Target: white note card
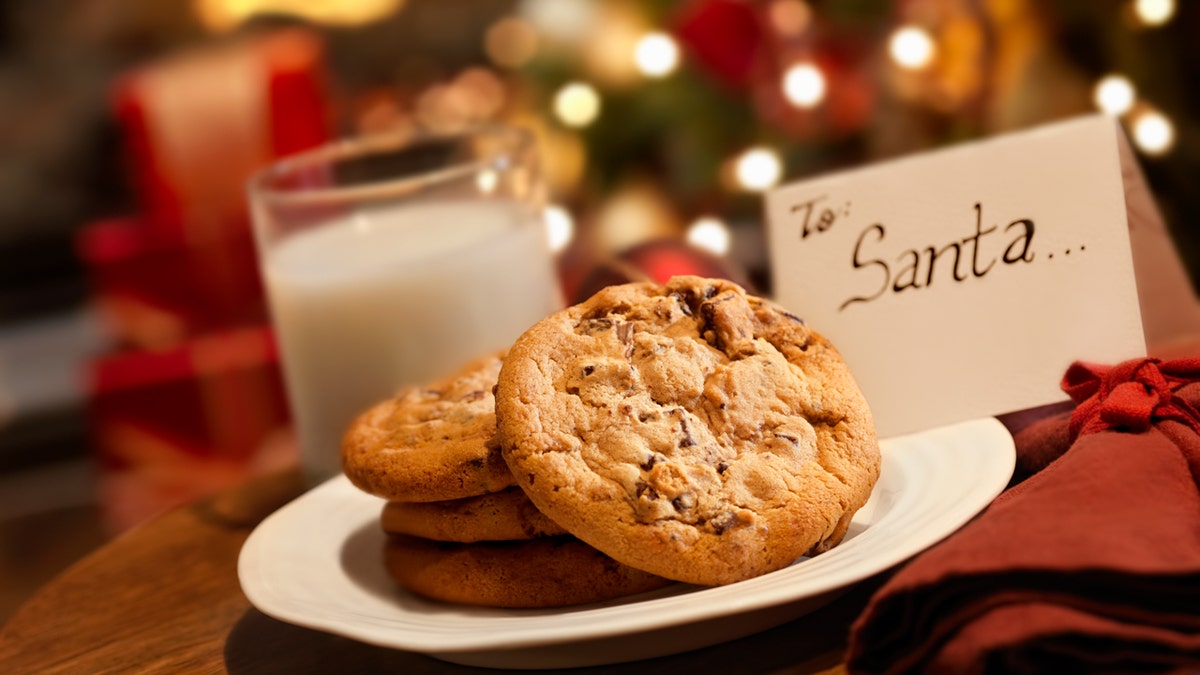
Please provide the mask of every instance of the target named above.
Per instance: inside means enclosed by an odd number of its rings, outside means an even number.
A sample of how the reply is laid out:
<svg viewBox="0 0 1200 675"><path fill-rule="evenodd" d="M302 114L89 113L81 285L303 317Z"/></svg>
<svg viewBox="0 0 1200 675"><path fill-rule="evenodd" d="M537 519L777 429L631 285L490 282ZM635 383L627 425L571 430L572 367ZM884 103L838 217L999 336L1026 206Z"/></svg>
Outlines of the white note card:
<svg viewBox="0 0 1200 675"><path fill-rule="evenodd" d="M1121 130L1111 118L1091 116L782 186L765 196L775 299L835 343L854 372L872 408L881 437L887 437L977 417L995 415L1063 401L1058 379L1074 360L1114 363L1146 353L1126 215L1122 162L1133 160L1120 150Z"/></svg>

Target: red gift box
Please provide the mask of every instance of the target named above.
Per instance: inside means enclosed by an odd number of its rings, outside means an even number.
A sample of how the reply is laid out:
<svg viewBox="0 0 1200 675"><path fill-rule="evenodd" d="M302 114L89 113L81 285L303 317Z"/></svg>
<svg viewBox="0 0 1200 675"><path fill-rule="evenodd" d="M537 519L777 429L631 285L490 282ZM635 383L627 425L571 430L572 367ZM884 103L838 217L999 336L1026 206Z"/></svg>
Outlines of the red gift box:
<svg viewBox="0 0 1200 675"><path fill-rule="evenodd" d="M255 325L267 322L267 313L254 242L248 231L234 233L219 239L188 245L164 237L135 219L114 219L90 224L79 233L76 243L77 255L85 264L95 299L124 342L141 348L160 348L178 343L189 336L236 325Z"/></svg>
<svg viewBox="0 0 1200 675"><path fill-rule="evenodd" d="M169 507L297 459L274 342L269 327L244 188L250 175L276 158L324 143L329 138L321 38L311 31L295 29L234 39L179 53L127 73L114 86L114 108L121 127L139 211L136 216L88 224L78 233L77 250L116 334L130 350L103 357L90 364L88 393L102 509L111 528L122 530Z"/></svg>
<svg viewBox="0 0 1200 675"><path fill-rule="evenodd" d="M210 45L163 59L128 73L114 85L114 102L140 210L136 216L85 225L77 237L77 249L102 307L107 311L117 334L132 346L157 348L215 329L267 320L244 186L250 175L276 158L318 145L328 140L328 107L324 96L323 45L316 33L295 29Z"/></svg>
<svg viewBox="0 0 1200 675"><path fill-rule="evenodd" d="M190 50L125 74L114 86L114 108L121 125L131 176L145 224L167 239L194 242L221 238L246 227L245 179L273 159L319 145L329 139L322 41L312 32L296 29Z"/></svg>
<svg viewBox="0 0 1200 675"><path fill-rule="evenodd" d="M264 327L214 333L163 351L133 351L111 355L93 362L88 373L89 406L94 449L98 459L101 506L111 527L120 531L169 507L180 504L256 473L297 462L297 451L287 432L289 415L272 331Z"/></svg>

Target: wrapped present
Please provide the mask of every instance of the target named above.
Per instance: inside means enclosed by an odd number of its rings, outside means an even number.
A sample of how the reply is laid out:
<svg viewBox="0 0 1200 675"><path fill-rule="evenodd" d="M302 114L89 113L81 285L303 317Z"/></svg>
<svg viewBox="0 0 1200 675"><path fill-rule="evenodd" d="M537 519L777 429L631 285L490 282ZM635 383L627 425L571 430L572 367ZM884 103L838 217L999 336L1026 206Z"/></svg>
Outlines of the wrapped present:
<svg viewBox="0 0 1200 675"><path fill-rule="evenodd" d="M122 530L163 510L263 471L298 461L295 446L288 438L288 412L273 334L265 327L211 333L164 351L133 351L111 355L93 362L88 373L89 403L94 450L97 458L102 508L112 529Z"/></svg>
<svg viewBox="0 0 1200 675"><path fill-rule="evenodd" d="M159 348L205 332L232 326L263 323L267 318L244 186L250 175L276 158L319 145L329 138L322 41L313 31L291 29L208 45L159 60L125 74L114 86L115 111L119 121L139 209L136 215L87 224L77 235L76 248L96 296L120 339L134 347Z"/></svg>
<svg viewBox="0 0 1200 675"><path fill-rule="evenodd" d="M162 236L137 219L121 218L91 223L76 238L76 252L85 265L94 299L119 339L131 347L159 349L185 341L188 337L233 326L258 325L267 322L267 311L253 238L248 231L235 232L221 238L190 245Z"/></svg>
<svg viewBox="0 0 1200 675"><path fill-rule="evenodd" d="M210 45L183 52L123 75L114 88L114 108L120 122L142 220L163 237L192 243L224 238L234 231L246 228L245 179L273 159L319 145L329 138L327 104L324 97L323 46L319 37L310 31L295 29Z"/></svg>
<svg viewBox="0 0 1200 675"><path fill-rule="evenodd" d="M879 589L853 627L847 660L849 673L883 673L1182 672L1200 669L1200 412L1200 358L1166 361L1143 358L1108 367L1077 363L1064 375L1063 388L1076 403L1074 410L1033 423L1016 434L1019 470L1030 477L998 497L986 512L943 543L918 556Z"/></svg>
<svg viewBox="0 0 1200 675"><path fill-rule="evenodd" d="M298 28L236 37L168 56L125 74L114 86L114 107L121 129L138 208L137 215L88 224L79 233L75 245L101 305L124 349L90 363L88 395L103 510L112 529L121 530L166 508L227 485L257 471L296 461L275 346L270 332L245 193L248 176L275 159L324 143L329 137L322 40L315 32Z"/></svg>

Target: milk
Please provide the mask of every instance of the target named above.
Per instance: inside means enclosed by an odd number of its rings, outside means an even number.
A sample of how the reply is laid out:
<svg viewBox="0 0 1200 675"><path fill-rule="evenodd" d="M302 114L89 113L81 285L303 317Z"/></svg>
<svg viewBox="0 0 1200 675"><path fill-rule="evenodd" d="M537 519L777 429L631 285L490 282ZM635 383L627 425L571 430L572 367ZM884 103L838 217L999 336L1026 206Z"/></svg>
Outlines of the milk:
<svg viewBox="0 0 1200 675"><path fill-rule="evenodd" d="M356 415L408 384L419 384L452 372L468 360L511 344L526 328L561 306L560 291L540 222L532 222L527 210L515 203L495 200L446 202L363 209L277 243L264 255L263 266L275 328L281 346L289 398L300 440L303 465L312 476L332 475L339 470L338 451L341 436Z"/></svg>

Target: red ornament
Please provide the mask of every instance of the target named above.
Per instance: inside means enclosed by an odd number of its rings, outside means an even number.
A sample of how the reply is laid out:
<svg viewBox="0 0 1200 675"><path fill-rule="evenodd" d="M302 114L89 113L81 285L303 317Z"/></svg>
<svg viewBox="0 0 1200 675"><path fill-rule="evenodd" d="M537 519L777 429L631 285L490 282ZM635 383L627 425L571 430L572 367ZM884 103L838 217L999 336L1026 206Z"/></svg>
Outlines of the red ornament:
<svg viewBox="0 0 1200 675"><path fill-rule="evenodd" d="M765 30L752 3L729 0L700 0L685 7L677 19L675 32L692 57L706 69L727 85L738 88L748 88L752 83L765 49Z"/></svg>
<svg viewBox="0 0 1200 675"><path fill-rule="evenodd" d="M641 281L652 281L662 284L674 276L687 275L726 279L737 283L753 294L757 292L744 272L724 258L689 245L677 239L658 239L634 246L599 264L586 275L572 294L571 303L581 302L606 286Z"/></svg>

